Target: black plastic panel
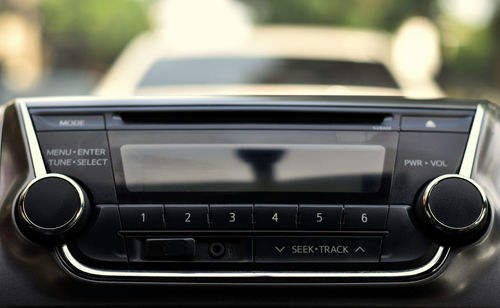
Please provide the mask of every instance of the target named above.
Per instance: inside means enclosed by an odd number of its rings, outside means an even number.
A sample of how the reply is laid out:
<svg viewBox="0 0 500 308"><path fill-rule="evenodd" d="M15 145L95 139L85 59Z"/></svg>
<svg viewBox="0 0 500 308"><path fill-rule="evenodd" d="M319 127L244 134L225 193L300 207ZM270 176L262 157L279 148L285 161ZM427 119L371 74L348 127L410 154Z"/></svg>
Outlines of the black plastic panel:
<svg viewBox="0 0 500 308"><path fill-rule="evenodd" d="M500 232L496 224L492 224L484 238L479 242L461 249L453 249L445 266L429 276L417 277L412 281L393 280L389 283L383 281L332 279L312 279L298 278L280 280L262 279L245 280L197 279L148 279L148 285L139 280L123 283L116 281L103 283L96 278L83 275L76 270L71 273L66 272L59 258L55 257L52 248L35 245L20 236L12 219L12 208L19 190L33 176L25 137L15 108L10 108L3 125L4 129L2 144L1 179L2 204L0 219L1 240L0 269L1 278L0 289L4 291L0 299L0 306L66 306L70 305L91 306L198 306L241 307L249 305L271 307L301 307L314 305L320 307L489 307L497 307L500 302L500 294L494 286L499 284L500 260L497 249ZM365 105L388 107L393 111L402 106L415 115L429 115L472 114L478 101L429 100L425 101L409 100L397 98L308 98L307 102L302 98L254 98L252 102L263 102L267 104L286 100L300 105L315 104L346 105L367 107ZM473 176L485 187L492 203L494 221L498 221L498 158L497 151L499 131L497 114L492 113L489 121L484 127L483 140L477 159L481 162ZM47 100L37 101L32 105L44 108L31 108L31 112L89 113L89 105L96 106L93 110L107 110L106 118L112 117L110 112L131 107L116 108L111 106L139 104L149 105L180 102L165 99L115 100L91 100L76 98L57 102ZM411 217L411 207L395 211L391 205L387 226L392 230L394 213L400 212L401 217ZM400 234L398 248L411 243L408 238L414 239L414 232ZM397 233L386 234L383 245L388 243L387 239ZM241 99L231 98L232 103L237 104ZM407 259L402 253L401 261ZM65 105L72 108L58 108ZM430 109L413 108L417 106Z"/></svg>
<svg viewBox="0 0 500 308"><path fill-rule="evenodd" d="M421 189L429 182L436 177L445 174L458 172L463 156L468 138L468 134L454 133L444 133L402 132L400 135L397 155L390 200L390 204L413 204Z"/></svg>
<svg viewBox="0 0 500 308"><path fill-rule="evenodd" d="M46 167L49 172L60 173L71 177L77 180L81 183L89 190L92 201L96 204L107 203L116 203L116 193L115 191L111 160L106 133L102 131L62 131L58 132L42 132L38 133L38 138Z"/></svg>
<svg viewBox="0 0 500 308"><path fill-rule="evenodd" d="M120 269L127 268L127 256L124 239L119 233L122 229L117 205L97 205L94 210L94 215L91 223L83 234L76 239L69 242L68 246L71 252L80 260L88 265L100 268L116 268Z"/></svg>

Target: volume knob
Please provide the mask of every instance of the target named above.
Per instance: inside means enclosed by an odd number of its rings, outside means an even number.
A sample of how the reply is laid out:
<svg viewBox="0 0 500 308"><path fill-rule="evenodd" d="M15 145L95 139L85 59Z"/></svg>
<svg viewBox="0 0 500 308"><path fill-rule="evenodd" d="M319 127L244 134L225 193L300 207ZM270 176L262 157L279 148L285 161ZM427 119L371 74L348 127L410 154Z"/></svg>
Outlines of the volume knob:
<svg viewBox="0 0 500 308"><path fill-rule="evenodd" d="M417 203L417 216L422 222L424 226L436 240L450 244L459 244L476 239L484 232L487 221L489 208L487 199L482 189L476 182L469 178L455 174L450 174L438 177L429 183L422 192Z"/></svg>
<svg viewBox="0 0 500 308"><path fill-rule="evenodd" d="M49 174L43 177L36 178L27 185L20 195L17 208L17 220L21 231L29 238L35 241L60 241L74 234L84 226L88 219L90 210L89 199L83 190L75 181L68 177L60 174Z"/></svg>

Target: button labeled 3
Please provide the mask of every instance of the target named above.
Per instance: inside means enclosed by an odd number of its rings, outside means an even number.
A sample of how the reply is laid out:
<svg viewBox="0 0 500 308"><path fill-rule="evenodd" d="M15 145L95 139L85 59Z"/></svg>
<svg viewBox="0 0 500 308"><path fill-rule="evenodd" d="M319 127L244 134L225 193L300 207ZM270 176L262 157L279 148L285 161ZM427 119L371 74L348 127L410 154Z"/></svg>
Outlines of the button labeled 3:
<svg viewBox="0 0 500 308"><path fill-rule="evenodd" d="M212 225L214 229L242 229L251 230L253 223L252 224L253 216L253 204L240 204L236 205L220 204L210 204L210 213Z"/></svg>

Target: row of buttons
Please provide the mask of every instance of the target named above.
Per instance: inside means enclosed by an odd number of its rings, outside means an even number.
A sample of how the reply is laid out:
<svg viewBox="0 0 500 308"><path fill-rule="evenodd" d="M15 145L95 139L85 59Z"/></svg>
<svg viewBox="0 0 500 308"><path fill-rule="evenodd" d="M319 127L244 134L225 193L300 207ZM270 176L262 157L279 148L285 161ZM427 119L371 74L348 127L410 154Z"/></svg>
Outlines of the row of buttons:
<svg viewBox="0 0 500 308"><path fill-rule="evenodd" d="M304 230L328 230L332 231L347 230L385 230L388 209L388 205L306 205L278 204L240 204L236 205L218 204L170 204L136 205L119 205L122 224L124 230L203 230L211 229L232 230L292 230L298 228Z"/></svg>
<svg viewBox="0 0 500 308"><path fill-rule="evenodd" d="M92 226L76 239L68 241L68 247L74 255L84 257L86 265L102 267L104 263L111 268L128 269L130 264L159 260L167 262L187 261L194 262L244 262L249 261L270 263L297 262L376 262L380 256L380 262L398 264L409 263L413 266L427 262L429 257L433 256L438 247L413 224L411 217L414 209L410 205L390 205L386 226L387 233L383 237L379 234L328 234L316 235L291 233L285 234L252 235L246 234L237 236L233 233L215 235L211 233L168 236L164 234L120 234L122 229L118 206L113 203L95 206ZM368 211L368 221L375 217ZM376 208L368 204L365 208ZM383 251L379 254L379 245Z"/></svg>

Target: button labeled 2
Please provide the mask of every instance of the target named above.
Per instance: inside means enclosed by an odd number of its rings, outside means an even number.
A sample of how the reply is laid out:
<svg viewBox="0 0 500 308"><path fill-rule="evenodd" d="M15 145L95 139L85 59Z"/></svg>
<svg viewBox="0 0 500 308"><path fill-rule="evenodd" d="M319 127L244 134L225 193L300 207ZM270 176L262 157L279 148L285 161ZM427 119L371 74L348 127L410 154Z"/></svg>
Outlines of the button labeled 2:
<svg viewBox="0 0 500 308"><path fill-rule="evenodd" d="M220 204L210 204L210 213L212 225L213 229L226 229L251 230L253 225L253 204L240 204L236 205Z"/></svg>
<svg viewBox="0 0 500 308"><path fill-rule="evenodd" d="M383 230L385 229L388 210L388 205L345 205L344 210L344 224L342 227L343 230Z"/></svg>
<svg viewBox="0 0 500 308"><path fill-rule="evenodd" d="M202 204L166 204L165 207L165 214L167 226L167 230L195 229L208 229L208 205Z"/></svg>

